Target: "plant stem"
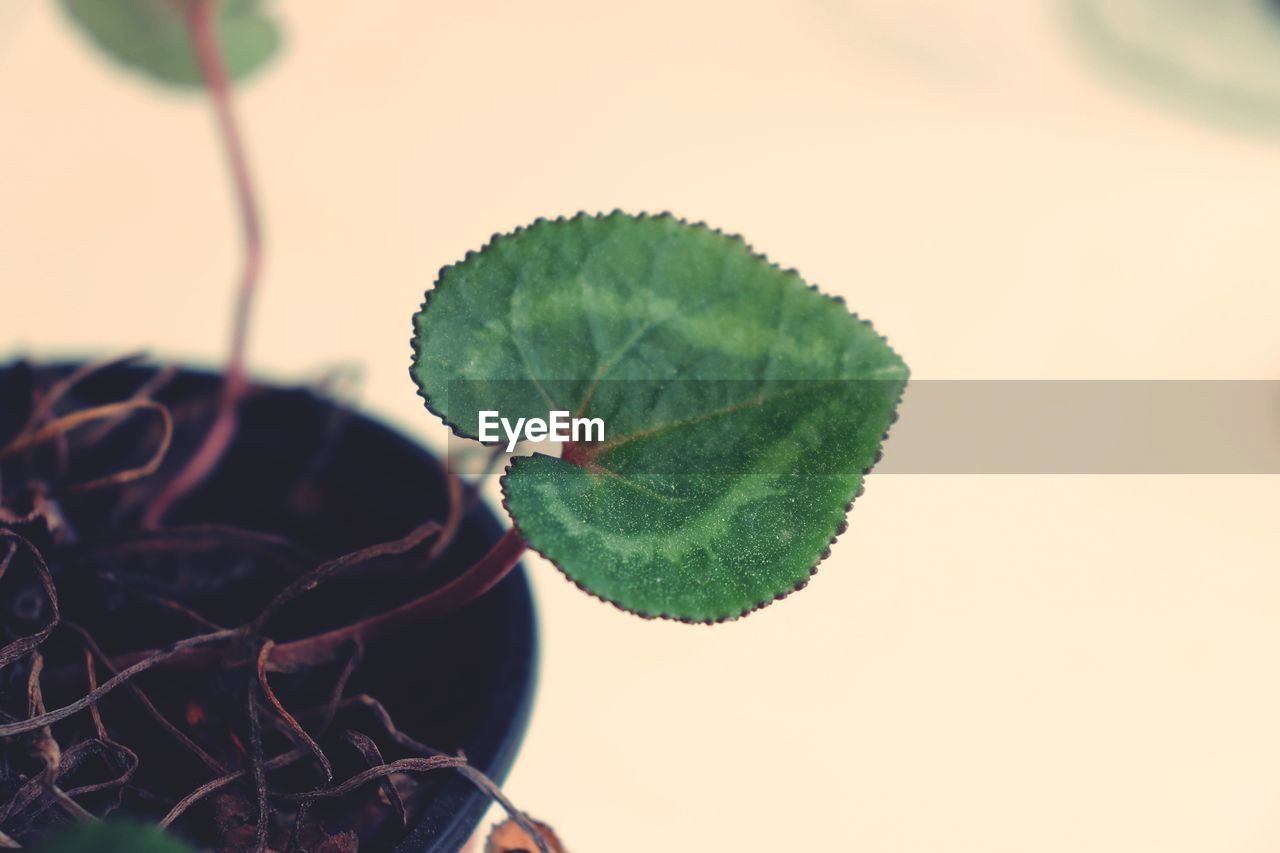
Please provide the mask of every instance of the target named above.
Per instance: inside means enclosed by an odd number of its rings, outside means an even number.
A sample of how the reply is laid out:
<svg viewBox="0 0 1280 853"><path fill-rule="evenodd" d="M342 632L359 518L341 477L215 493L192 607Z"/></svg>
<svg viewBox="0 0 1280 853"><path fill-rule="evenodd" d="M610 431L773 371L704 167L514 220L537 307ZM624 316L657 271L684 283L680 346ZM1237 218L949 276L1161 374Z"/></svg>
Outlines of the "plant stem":
<svg viewBox="0 0 1280 853"><path fill-rule="evenodd" d="M232 339L217 411L213 423L200 446L184 468L165 487L145 511L144 527L158 527L172 506L206 479L222 457L235 432L238 406L245 389L244 363L252 303L262 264L262 237L259 213L244 146L232 105L231 87L218 36L218 0L191 0L187 7L187 25L198 64L213 103L219 136L230 170L241 227L244 250L243 264L232 326Z"/></svg>
<svg viewBox="0 0 1280 853"><path fill-rule="evenodd" d="M355 639L366 645L409 621L425 619L449 613L475 600L493 588L515 567L528 545L513 527L478 561L453 580L434 591L400 606L352 624L317 635L275 646L271 651L269 661L271 669L288 670L321 663L333 657L344 643Z"/></svg>

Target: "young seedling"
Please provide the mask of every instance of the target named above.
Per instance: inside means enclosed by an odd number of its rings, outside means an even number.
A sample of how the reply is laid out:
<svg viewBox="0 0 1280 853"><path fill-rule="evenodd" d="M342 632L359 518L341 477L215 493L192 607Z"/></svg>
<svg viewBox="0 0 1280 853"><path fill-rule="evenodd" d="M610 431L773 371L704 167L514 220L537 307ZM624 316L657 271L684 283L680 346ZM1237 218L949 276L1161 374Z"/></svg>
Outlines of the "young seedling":
<svg viewBox="0 0 1280 853"><path fill-rule="evenodd" d="M258 0L61 0L68 14L103 51L119 62L164 84L185 89L196 87L207 89L213 104L219 137L230 171L243 240L244 258L237 291L232 334L218 410L198 451L152 500L143 519L145 527L159 527L170 509L208 477L228 447L235 431L238 406L245 392L245 359L252 306L263 262L263 240L257 201L241 131L232 105L231 86L259 71L278 51L282 40L277 24L263 13Z"/></svg>
<svg viewBox="0 0 1280 853"><path fill-rule="evenodd" d="M201 626L202 632L155 649L109 655L83 627L60 623L58 572L18 527L40 521L52 529L63 521L57 501L40 497L30 515L18 516L0 500L0 576L18 560L32 568L48 604L43 625L0 648L3 666L26 664L27 716L0 719L5 744L37 744L45 769L23 780L2 811L60 809L93 818L59 782L74 766L67 756L98 750L119 775L93 790L123 789L138 766L138 755L112 739L97 704L122 686L214 777L176 801L159 826L238 786L252 789L254 810L241 824L248 846L263 851L288 818L293 849L310 805L376 783L403 822L406 807L388 778L397 773L459 772L506 808L520 831L549 853L547 838L463 757L438 752L400 731L376 698L342 696L346 681L376 644L416 624L456 612L495 587L531 547L587 592L639 616L708 624L738 618L804 587L838 535L894 417L909 371L868 322L731 236L674 217L617 213L545 220L502 236L443 271L414 319L411 374L427 407L463 439L492 439L496 450L507 449L520 427L493 434L494 424L525 424L527 435L566 439L559 454L513 457L500 481L511 526L484 557L423 595L367 616L320 620L332 627L277 642L272 636L281 612L319 587L380 560L426 549L427 567L449 547L467 509L455 477L447 517L429 519L400 538L312 564L290 551L294 579L277 586L251 620L226 628L177 600L151 599ZM0 447L0 460L26 458L90 425L103 435L138 412L160 419L160 437L147 464L73 485L82 490L142 483L138 544L185 555L191 530L165 528L169 511L217 469L237 428L249 311L261 261L261 235L244 151L231 107L229 85L260 67L279 45L278 32L253 0L62 0L68 11L108 53L166 83L203 86L211 93L233 180L245 241L231 351L217 403L193 452L177 466L161 467L175 432L174 414L141 391L133 399L56 416L54 406L100 366L84 366L47 389L26 425ZM238 760L230 767L165 717L132 680L158 669L209 669L219 680L239 676L244 691L222 705L247 713L248 744L231 734ZM358 701L406 757L387 761L366 734L345 733L368 767L340 782L321 742L341 702ZM42 647L57 627L78 638L80 698L49 710L42 694ZM102 822L49 841L49 850L110 849L125 837L139 850L181 850L158 832ZM331 697L314 706L309 729L288 709L270 680L278 673L313 674L325 668L341 670ZM51 728L85 711L97 733L61 752ZM301 794L272 791L266 775L288 767L324 780ZM234 547L288 549L252 530L197 530ZM262 741L271 730L293 746L272 756ZM198 727L206 711L197 705L185 728ZM0 833L0 847L18 843Z"/></svg>

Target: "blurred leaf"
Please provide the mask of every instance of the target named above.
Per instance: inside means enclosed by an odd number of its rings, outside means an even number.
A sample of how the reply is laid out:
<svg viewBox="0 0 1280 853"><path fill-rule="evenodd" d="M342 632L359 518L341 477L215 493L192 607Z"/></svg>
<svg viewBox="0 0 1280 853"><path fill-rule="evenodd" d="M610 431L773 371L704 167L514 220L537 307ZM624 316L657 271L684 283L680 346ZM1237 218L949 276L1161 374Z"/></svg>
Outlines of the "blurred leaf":
<svg viewBox="0 0 1280 853"><path fill-rule="evenodd" d="M1116 82L1211 122L1272 135L1280 130L1280 2L1270 0L1070 0L1067 23L1079 43Z"/></svg>
<svg viewBox="0 0 1280 853"><path fill-rule="evenodd" d="M192 0L62 0L62 5L77 24L103 51L121 63L164 83L181 86L202 86L203 82L193 49L186 19ZM279 49L281 37L277 24L263 13L260 0L219 0L219 34L229 78L238 82L264 65Z"/></svg>
<svg viewBox="0 0 1280 853"><path fill-rule="evenodd" d="M105 821L97 823L80 823L70 828L56 833L34 848L39 853L194 853L193 849L163 832L155 826L125 821Z"/></svg>
<svg viewBox="0 0 1280 853"><path fill-rule="evenodd" d="M806 285L797 273L774 266L737 238L672 218L616 214L540 222L494 241L442 273L416 320L414 377L428 406L462 436L477 438L479 410L494 410L512 421L564 411L605 422L605 441L575 447L562 459L539 454L515 458L502 482L506 506L524 539L588 592L637 614L705 622L736 618L804 585L840 530L866 471L876 460L909 371L876 331L833 299Z"/></svg>

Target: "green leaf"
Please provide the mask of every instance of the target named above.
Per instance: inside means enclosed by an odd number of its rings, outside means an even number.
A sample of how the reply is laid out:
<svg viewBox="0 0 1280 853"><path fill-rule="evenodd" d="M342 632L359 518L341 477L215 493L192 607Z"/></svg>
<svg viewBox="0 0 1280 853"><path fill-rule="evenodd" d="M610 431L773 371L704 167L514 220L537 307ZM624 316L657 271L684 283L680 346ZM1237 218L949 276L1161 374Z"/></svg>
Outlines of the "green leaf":
<svg viewBox="0 0 1280 853"><path fill-rule="evenodd" d="M106 821L95 823L81 823L55 834L34 848L41 853L195 853L190 847L163 832L155 826L127 821Z"/></svg>
<svg viewBox="0 0 1280 853"><path fill-rule="evenodd" d="M62 0L63 7L84 32L107 54L116 60L161 82L179 86L202 86L203 81L194 53L186 20L191 0ZM281 37L277 24L263 13L259 0L220 0L218 30L228 75L232 81L240 81L263 66L280 49Z"/></svg>
<svg viewBox="0 0 1280 853"><path fill-rule="evenodd" d="M444 270L415 320L413 375L428 406L462 436L477 438L479 409L497 410L505 418L542 417L557 409L605 420L604 442L574 445L561 459L539 454L514 458L503 480L504 501L524 539L588 592L637 614L703 622L735 618L804 586L836 535L891 422L908 374L905 364L872 328L790 271L780 270L735 237L670 217L615 214L546 222L496 238L483 250Z"/></svg>

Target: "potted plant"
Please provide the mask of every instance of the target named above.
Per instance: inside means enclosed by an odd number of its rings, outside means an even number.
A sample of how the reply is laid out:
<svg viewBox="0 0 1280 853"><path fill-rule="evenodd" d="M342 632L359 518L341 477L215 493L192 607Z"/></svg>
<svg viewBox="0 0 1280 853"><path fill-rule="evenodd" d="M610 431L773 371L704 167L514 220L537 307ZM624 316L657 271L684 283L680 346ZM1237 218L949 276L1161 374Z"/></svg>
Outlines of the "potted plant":
<svg viewBox="0 0 1280 853"><path fill-rule="evenodd" d="M252 187L229 90L276 49L275 29L251 0L63 0L73 17L111 54L167 82L202 85L212 95L240 206L246 249L230 357L222 374L150 367L134 359L0 368L0 596L4 617L0 847L47 845L46 849L457 850L493 797L513 821L490 839L490 850L561 849L555 834L519 811L497 790L522 734L532 694L535 627L519 559L534 549L585 591L639 616L709 624L739 617L803 587L837 535L886 434L908 375L904 363L866 322L729 235L667 215L581 215L517 228L442 271L413 322L411 376L428 408L465 441L485 440L489 465L525 439L551 441L559 452L510 457L500 481L509 525L501 525L456 475L405 438L306 389L265 388L246 379L243 354L262 248Z"/></svg>

